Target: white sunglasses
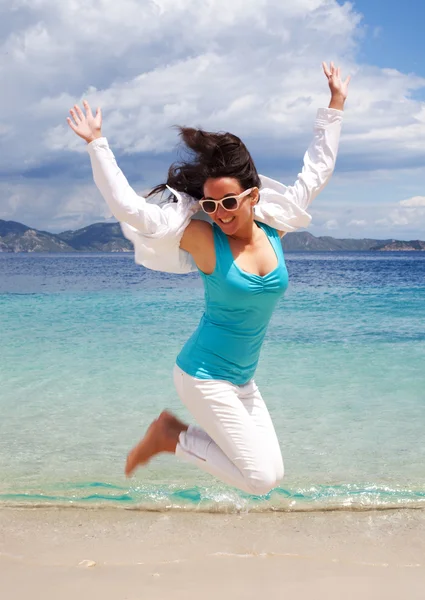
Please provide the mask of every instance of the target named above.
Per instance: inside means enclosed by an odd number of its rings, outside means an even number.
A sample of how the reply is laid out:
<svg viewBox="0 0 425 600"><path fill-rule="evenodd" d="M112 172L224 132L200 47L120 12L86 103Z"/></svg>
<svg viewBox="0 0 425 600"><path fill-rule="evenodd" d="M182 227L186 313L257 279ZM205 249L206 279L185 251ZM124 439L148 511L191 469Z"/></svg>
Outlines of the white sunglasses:
<svg viewBox="0 0 425 600"><path fill-rule="evenodd" d="M254 188L249 188L240 194L233 196L228 196L220 200L207 199L203 199L199 201L202 208L207 214L211 214L215 213L218 208L218 205L221 205L225 210L230 211L235 211L239 208L241 199L246 196L250 194Z"/></svg>

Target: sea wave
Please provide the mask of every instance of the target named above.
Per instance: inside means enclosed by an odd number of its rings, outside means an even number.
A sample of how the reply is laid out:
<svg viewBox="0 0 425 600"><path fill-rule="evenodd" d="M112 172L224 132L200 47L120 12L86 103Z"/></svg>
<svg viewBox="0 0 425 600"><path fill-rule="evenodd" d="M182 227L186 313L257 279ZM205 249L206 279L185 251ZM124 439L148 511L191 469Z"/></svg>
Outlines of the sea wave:
<svg viewBox="0 0 425 600"><path fill-rule="evenodd" d="M109 508L144 511L173 511L221 513L271 512L363 511L401 509L425 509L425 490L421 489L385 486L372 484L368 485L348 484L327 486L319 485L291 489L277 488L265 496L254 496L224 488L194 487L180 488L172 486L144 486L129 488L101 482L81 482L83 483L57 486L53 489L0 492L0 507L53 508L76 508L99 509Z"/></svg>

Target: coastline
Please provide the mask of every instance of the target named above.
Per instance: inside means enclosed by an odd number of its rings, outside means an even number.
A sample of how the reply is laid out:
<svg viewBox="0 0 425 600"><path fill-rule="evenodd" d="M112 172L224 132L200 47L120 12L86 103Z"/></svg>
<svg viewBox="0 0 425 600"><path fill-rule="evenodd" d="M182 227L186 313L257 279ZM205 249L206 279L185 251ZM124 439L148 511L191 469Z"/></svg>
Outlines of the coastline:
<svg viewBox="0 0 425 600"><path fill-rule="evenodd" d="M419 486L401 486L394 483L342 483L330 485L307 483L276 488L265 496L252 496L234 489L230 489L216 482L215 487L204 485L193 485L193 481L184 481L185 471L177 473L177 478L181 478L181 486L165 480L166 475L162 473L163 483L160 485L146 481L146 472L144 482L125 485L117 480L106 482L94 481L90 482L46 483L42 486L17 489L12 488L0 490L0 512L3 508L30 509L133 510L137 512L181 512L234 514L253 513L351 511L369 511L413 509L425 509L425 490Z"/></svg>
<svg viewBox="0 0 425 600"><path fill-rule="evenodd" d="M300 598L334 599L375 598L420 600L425 584L425 511L412 509L362 512L210 514L201 513L120 511L112 510L1 508L0 513L0 578L7 600L20 600L35 594L47 600L92 599L181 598L256 598L265 592L279 598L295 594Z"/></svg>

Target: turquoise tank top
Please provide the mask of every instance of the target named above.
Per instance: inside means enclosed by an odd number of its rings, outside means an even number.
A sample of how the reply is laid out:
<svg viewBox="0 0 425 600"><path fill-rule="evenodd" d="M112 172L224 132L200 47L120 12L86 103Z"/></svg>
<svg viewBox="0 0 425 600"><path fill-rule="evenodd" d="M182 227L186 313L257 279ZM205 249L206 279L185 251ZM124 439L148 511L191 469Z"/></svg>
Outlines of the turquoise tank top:
<svg viewBox="0 0 425 600"><path fill-rule="evenodd" d="M199 271L204 283L205 293L205 311L196 330L183 347L176 360L178 366L187 373L197 378L226 380L238 385L246 384L253 376L256 369L261 348L273 310L278 300L288 286L288 274L285 263L280 237L276 230L264 224L256 222L265 232L277 256L278 264L274 270L264 276L245 272L235 263L227 237L216 224L213 224L216 266L212 275Z"/></svg>

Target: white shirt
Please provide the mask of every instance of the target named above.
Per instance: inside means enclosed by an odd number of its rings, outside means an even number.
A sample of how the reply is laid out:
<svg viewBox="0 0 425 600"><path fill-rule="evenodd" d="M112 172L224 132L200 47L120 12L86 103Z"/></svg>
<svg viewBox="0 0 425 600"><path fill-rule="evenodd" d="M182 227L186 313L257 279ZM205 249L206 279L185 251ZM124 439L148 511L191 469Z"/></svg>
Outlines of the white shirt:
<svg viewBox="0 0 425 600"><path fill-rule="evenodd" d="M87 146L91 161L95 183L116 219L120 222L123 233L134 245L136 262L150 269L176 273L186 273L198 270L191 255L179 247L183 232L192 218L210 219L201 209L198 201L187 194L168 188L178 201L160 206L138 195L131 187L117 164L106 138L102 137L93 141ZM260 175L261 184L259 201L254 208L255 219L281 231L290 232L309 226L311 217L306 211L310 203L327 184L334 170L339 142L343 112L335 109L320 108L316 116L313 139L305 155L302 170L293 186L287 186L267 177Z"/></svg>

